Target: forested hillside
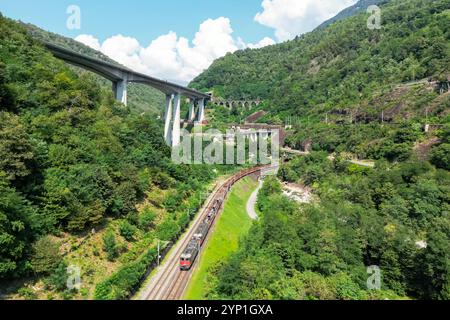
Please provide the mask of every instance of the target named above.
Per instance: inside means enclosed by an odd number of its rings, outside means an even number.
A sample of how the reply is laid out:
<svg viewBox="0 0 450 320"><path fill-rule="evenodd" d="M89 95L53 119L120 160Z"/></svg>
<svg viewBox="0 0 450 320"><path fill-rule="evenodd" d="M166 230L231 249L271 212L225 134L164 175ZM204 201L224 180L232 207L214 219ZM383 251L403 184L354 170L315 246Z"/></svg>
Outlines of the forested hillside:
<svg viewBox="0 0 450 320"><path fill-rule="evenodd" d="M266 120L282 122L290 116L298 116L324 119L326 113L344 115L347 122L352 112L361 119L380 119L382 111L390 113L395 120L416 115L424 116L424 107L438 96L422 86L398 88L399 84L425 78L437 81L447 89L450 64L450 36L449 25L450 17L450 0L393 0L382 6L382 29L370 30L367 26L368 14L364 12L350 18L336 22L327 28L319 29L288 42L255 50L249 49L230 54L214 62L212 66L192 82L191 87L206 90L212 89L216 95L225 98L261 98L265 100L266 111L272 111ZM429 115L442 115L442 103L438 103ZM394 108L404 100L401 107Z"/></svg>
<svg viewBox="0 0 450 320"><path fill-rule="evenodd" d="M450 270L449 266L450 228L449 208L450 173L412 159L396 166L380 161L374 169L351 164L341 157L331 160L327 158L327 154L318 152L296 160L283 167L278 177L283 181L301 183L312 188L318 199L310 204L300 204L287 200L278 181L273 179L268 180L258 198L258 204L262 217L260 223L254 226L237 253L224 266L217 266L207 282L211 283L209 297L225 299L394 299L409 297L423 299L450 299ZM367 266L377 265L381 271L381 291L367 290Z"/></svg>
<svg viewBox="0 0 450 320"><path fill-rule="evenodd" d="M450 60L450 0L392 0L387 3L381 2L382 30L370 30L365 26L369 15L364 12L284 43L256 50L240 51L218 60L191 84L195 89L213 89L216 96L236 99L260 97L266 101L259 107L268 114L259 121L280 124L286 123L291 130L287 143L290 147L311 152L305 157L295 157L281 166L277 179L271 178L266 181L258 199L261 218L242 242L241 249L227 261L210 269L208 298L226 299L450 299L450 165L449 122L450 100L449 88ZM310 203L300 203L286 197L285 183L312 191L313 197ZM367 267L374 265L381 269L381 290L367 290ZM239 110L228 111L218 108L214 117L222 122L239 119ZM372 159L374 167L356 159Z"/></svg>
<svg viewBox="0 0 450 320"><path fill-rule="evenodd" d="M170 149L164 144L161 124L152 115L139 115L114 100L110 86L102 87L92 74L76 72L64 63L56 59L20 24L0 16L0 288L0 297L43 298L69 298L76 294L83 298L92 298L97 284L102 281L108 281L107 291L104 286L97 290L96 298L125 298L135 286L155 257L156 239L173 240L185 228L190 219L190 214L198 209L202 201L201 195L215 174L209 166L176 166L170 162ZM72 292L66 288L66 267L71 264L81 267L83 283L82 290ZM114 275L121 268L127 270ZM114 274L113 280L106 279Z"/></svg>
<svg viewBox="0 0 450 320"><path fill-rule="evenodd" d="M163 94L155 89L145 85L133 83L128 86L128 104L132 112L142 113L162 114L165 102L165 98ZM32 36L34 38L60 46L72 50L81 54L115 64L121 65L107 56L73 39L43 30L31 24L23 24ZM110 82L99 76L95 76L96 81L103 86L110 86ZM76 67L71 67L79 73L80 73L85 71Z"/></svg>

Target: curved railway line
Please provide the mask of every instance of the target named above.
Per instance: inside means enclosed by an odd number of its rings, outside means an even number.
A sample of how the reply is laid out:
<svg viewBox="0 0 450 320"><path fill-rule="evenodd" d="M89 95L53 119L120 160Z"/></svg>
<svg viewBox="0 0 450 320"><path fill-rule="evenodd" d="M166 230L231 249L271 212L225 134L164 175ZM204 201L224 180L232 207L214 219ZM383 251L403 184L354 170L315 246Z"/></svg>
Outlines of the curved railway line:
<svg viewBox="0 0 450 320"><path fill-rule="evenodd" d="M220 200L222 204L219 209L218 216L221 214L226 197L234 184L245 177L256 173L261 175L261 170L266 167L262 166L241 171L228 179L217 188L215 190L209 198L206 206L203 207L201 214L197 216L189 229L180 239L170 252L158 271L151 279L139 297L140 300L178 300L182 298L185 289L195 268L199 258L195 262L194 267L189 271L181 271L179 265L180 257L186 246L191 240L197 228L202 222L216 201ZM206 240L207 241L211 233L210 231ZM216 217L214 224L218 221Z"/></svg>

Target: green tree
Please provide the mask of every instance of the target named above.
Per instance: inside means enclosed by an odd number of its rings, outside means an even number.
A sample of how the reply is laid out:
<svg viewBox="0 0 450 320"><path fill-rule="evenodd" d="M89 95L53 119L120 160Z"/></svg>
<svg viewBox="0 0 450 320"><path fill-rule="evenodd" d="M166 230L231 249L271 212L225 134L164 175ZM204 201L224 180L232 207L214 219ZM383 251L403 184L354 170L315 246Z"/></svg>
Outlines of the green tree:
<svg viewBox="0 0 450 320"><path fill-rule="evenodd" d="M54 270L55 270L62 260L62 258L59 252L59 245L52 240L47 236L42 237L33 244L33 253L31 261L33 271L39 274L48 274Z"/></svg>
<svg viewBox="0 0 450 320"><path fill-rule="evenodd" d="M0 62L0 111L8 111L12 112L16 111L15 100L15 99L14 95L10 89L7 84L5 67L4 63Z"/></svg>
<svg viewBox="0 0 450 320"><path fill-rule="evenodd" d="M145 208L141 214L139 218L139 224L142 228L146 229L152 227L156 218L156 214L148 208Z"/></svg>
<svg viewBox="0 0 450 320"><path fill-rule="evenodd" d="M107 259L110 261L114 261L117 257L119 253L118 248L118 246L116 242L116 238L114 233L112 230L108 230L103 237L103 248L107 255Z"/></svg>
<svg viewBox="0 0 450 320"><path fill-rule="evenodd" d="M36 214L35 209L18 193L9 185L7 175L2 171L0 171L0 265L0 278L4 278L8 276L20 274L21 272L28 271L26 260L26 255L29 249L30 244L35 236L34 224L34 218Z"/></svg>
<svg viewBox="0 0 450 320"><path fill-rule="evenodd" d="M162 240L163 241L172 241L178 233L180 230L180 228L176 222L168 217L167 219L157 226L156 232L158 239Z"/></svg>
<svg viewBox="0 0 450 320"><path fill-rule="evenodd" d="M419 295L425 298L448 300L450 297L450 267L449 263L450 259L450 254L448 249L450 245L450 241L449 237L450 231L450 221L447 216L440 218L434 218L429 225L430 234L427 243L427 247L421 254L421 259L417 266L419 269L421 291L419 291Z"/></svg>
<svg viewBox="0 0 450 320"><path fill-rule="evenodd" d="M132 225L127 221L122 221L120 224L119 229L121 236L125 238L128 241L133 241L137 230L136 231L136 227Z"/></svg>
<svg viewBox="0 0 450 320"><path fill-rule="evenodd" d="M430 156L431 156L431 161L436 167L441 168L446 170L450 170L450 144L446 143L444 143L439 146L432 149Z"/></svg>
<svg viewBox="0 0 450 320"><path fill-rule="evenodd" d="M63 261L61 261L54 270L51 271L49 275L46 279L45 281L46 285L55 290L62 292L66 290L67 290L67 281L69 274L68 276L67 269L67 264Z"/></svg>
<svg viewBox="0 0 450 320"><path fill-rule="evenodd" d="M8 174L8 179L11 180L28 176L31 172L30 167L31 162L34 156L33 152L33 148L30 142L30 139L26 131L25 127L21 124L18 116L3 112L0 112L0 154L2 155L0 159L0 169Z"/></svg>

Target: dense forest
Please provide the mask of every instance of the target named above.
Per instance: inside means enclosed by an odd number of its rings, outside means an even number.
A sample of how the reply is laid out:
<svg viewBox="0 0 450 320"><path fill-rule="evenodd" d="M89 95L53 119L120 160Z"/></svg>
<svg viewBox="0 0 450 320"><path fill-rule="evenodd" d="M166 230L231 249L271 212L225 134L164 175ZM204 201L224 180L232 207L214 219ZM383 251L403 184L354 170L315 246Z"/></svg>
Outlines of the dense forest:
<svg viewBox="0 0 450 320"><path fill-rule="evenodd" d="M310 152L309 156L293 158L281 166L278 177L267 179L257 201L261 218L242 241L240 248L230 259L210 269L208 298L214 299L450 299L450 145L449 96L450 44L450 0L392 0L379 2L382 14L382 29L370 31L366 26L368 15L365 11L345 19L337 17L328 25L288 42L260 49L240 51L218 60L191 84L195 88L213 90L216 96L235 99L262 98L265 102L259 107L267 113L259 122L285 124L292 129L286 141L289 147ZM310 203L301 204L286 197L284 183L297 185L312 191L314 198ZM214 111L214 120L221 123L242 121L247 111L218 109ZM377 265L381 271L381 290L367 290L367 266ZM372 159L374 166L368 164L354 159Z"/></svg>
<svg viewBox="0 0 450 320"><path fill-rule="evenodd" d="M266 181L257 201L262 217L242 243L240 250L224 266L218 266L210 280L211 286L209 298L246 299L395 299L406 297L425 299L450 299L450 270L449 266L450 226L449 212L450 178L449 172L412 159L400 164L392 165L385 161L379 161L373 169L351 164L341 158L330 160L325 152L314 152L310 156L292 161L280 170L279 177L282 181L299 182L312 187L319 200L309 204L298 205L295 201L287 201L279 182L273 178ZM382 276L382 291L367 290L367 266L378 265Z"/></svg>
<svg viewBox="0 0 450 320"><path fill-rule="evenodd" d="M170 150L164 143L161 124L151 115L136 113L114 100L110 84L103 86L93 74L76 70L56 59L20 24L0 16L0 269L1 295L14 279L32 279L31 285L44 278L43 297L26 285L18 291L22 298L58 298L57 292L62 292L64 298L70 298L73 292L67 292L65 284L67 277L66 268L69 263L83 263L83 276L86 282L92 277L93 284L86 283L80 294L85 298L93 297L96 282L107 281L95 293L97 298L125 298L135 286L155 258L156 239L163 241L173 240L181 233L204 200L202 195L211 180L219 173L209 166L178 166L170 162ZM111 274L113 279L104 279ZM121 268L125 270L114 275Z"/></svg>

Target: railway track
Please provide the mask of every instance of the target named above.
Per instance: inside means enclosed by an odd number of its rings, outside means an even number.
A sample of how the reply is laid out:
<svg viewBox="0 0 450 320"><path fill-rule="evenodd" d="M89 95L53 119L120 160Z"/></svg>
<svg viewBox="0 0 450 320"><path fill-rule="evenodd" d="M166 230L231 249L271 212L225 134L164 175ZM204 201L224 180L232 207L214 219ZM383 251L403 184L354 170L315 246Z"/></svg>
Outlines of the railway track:
<svg viewBox="0 0 450 320"><path fill-rule="evenodd" d="M140 296L139 300L178 300L182 298L186 287L199 259L197 259L193 267L190 271L180 271L179 264L180 257L186 246L192 238L197 228L206 216L217 198L223 200L222 206L219 211L218 217L222 211L225 199L234 184L245 177L256 173L260 173L263 167L256 167L250 169L244 170L227 179L224 183L217 187L207 201L207 205L203 207L202 211L194 221L187 232L181 238L168 255L166 260L155 275L152 278L146 288ZM218 218L216 217L214 224ZM209 239L210 234L207 235Z"/></svg>

